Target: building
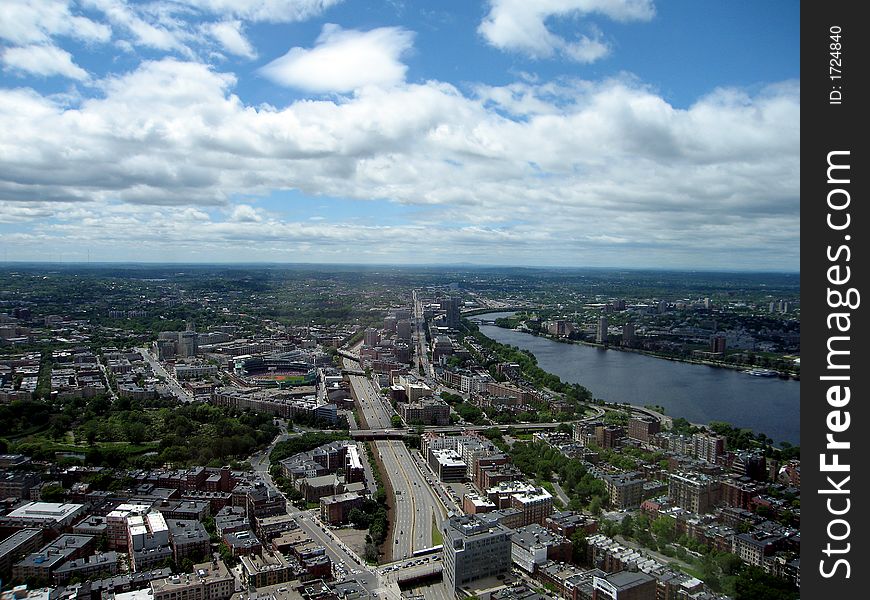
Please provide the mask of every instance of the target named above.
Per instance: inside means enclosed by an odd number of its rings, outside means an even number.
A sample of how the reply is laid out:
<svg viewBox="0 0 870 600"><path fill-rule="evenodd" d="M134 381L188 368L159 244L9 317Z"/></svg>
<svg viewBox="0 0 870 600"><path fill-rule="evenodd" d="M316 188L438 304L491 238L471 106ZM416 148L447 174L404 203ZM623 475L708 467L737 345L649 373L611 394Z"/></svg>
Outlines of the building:
<svg viewBox="0 0 870 600"><path fill-rule="evenodd" d="M466 514L480 514L490 512L496 509L496 505L490 500L487 497L472 493L464 494L463 501L463 512Z"/></svg>
<svg viewBox="0 0 870 600"><path fill-rule="evenodd" d="M713 464L717 464L724 455L726 448L726 440L724 436L704 433L697 433L692 436L694 456L700 460Z"/></svg>
<svg viewBox="0 0 870 600"><path fill-rule="evenodd" d="M194 572L190 574L172 575L164 579L151 581L151 597L155 600L225 600L231 597L235 589L235 579L221 560L208 563L194 565Z"/></svg>
<svg viewBox="0 0 870 600"><path fill-rule="evenodd" d="M733 542L733 552L744 562L751 565L759 567L763 567L765 557L771 556L779 549L784 540L783 536L759 531L749 533L743 533L735 536Z"/></svg>
<svg viewBox="0 0 870 600"><path fill-rule="evenodd" d="M39 502L30 502L6 514L3 519L14 526L19 526L23 528L45 526L56 528L69 528L86 510L83 504Z"/></svg>
<svg viewBox="0 0 870 600"><path fill-rule="evenodd" d="M245 555L258 554L262 552L262 545L260 541L251 530L246 530L224 534L223 539L233 556L237 557Z"/></svg>
<svg viewBox="0 0 870 600"><path fill-rule="evenodd" d="M448 449L434 450L430 452L429 464L432 469L438 476L441 481L446 482L460 482L465 479L467 472L467 465L462 459L460 454L456 450Z"/></svg>
<svg viewBox="0 0 870 600"><path fill-rule="evenodd" d="M511 555L513 564L528 573L534 574L540 566L549 561L571 562L573 545L571 541L556 533L537 524L533 524L516 530L511 538L512 546Z"/></svg>
<svg viewBox="0 0 870 600"><path fill-rule="evenodd" d="M545 519L544 526L566 538L570 538L578 531L582 531L590 535L596 533L598 526L598 521L594 518L590 516L572 511L563 511L561 512L555 512Z"/></svg>
<svg viewBox="0 0 870 600"><path fill-rule="evenodd" d="M595 427L595 440L599 447L606 449L613 449L618 447L625 434L624 428L614 425L599 425Z"/></svg>
<svg viewBox="0 0 870 600"><path fill-rule="evenodd" d="M442 400L430 397L424 397L414 402L404 403L400 405L400 412L401 416L406 423L410 425L422 424L423 425L448 425L450 421L450 408L448 404Z"/></svg>
<svg viewBox="0 0 870 600"><path fill-rule="evenodd" d="M8 575L11 570L13 563L25 556L35 551L41 546L43 538L42 530L35 528L25 528L17 531L10 536L0 541L0 578L4 575Z"/></svg>
<svg viewBox="0 0 870 600"><path fill-rule="evenodd" d="M461 317L461 299L458 297L451 297L441 304L446 310L445 325L451 329L459 329Z"/></svg>
<svg viewBox="0 0 870 600"><path fill-rule="evenodd" d="M631 417L628 424L628 430L627 437L646 443L650 443L651 437L661 431L661 426L659 420L652 417Z"/></svg>
<svg viewBox="0 0 870 600"><path fill-rule="evenodd" d="M42 479L38 473L26 472L6 472L0 474L0 498L4 499L9 498L26 499L30 499L31 495L31 490L38 487L42 483Z"/></svg>
<svg viewBox="0 0 870 600"><path fill-rule="evenodd" d="M22 580L34 580L42 582L51 581L55 571L68 561L83 558L91 554L96 546L96 540L93 536L65 534L60 536L37 551L27 555L21 560L13 565L12 572L13 579Z"/></svg>
<svg viewBox="0 0 870 600"><path fill-rule="evenodd" d="M622 341L623 345L629 345L635 342L636 334L636 328L634 323L627 322L623 325L622 334Z"/></svg>
<svg viewBox="0 0 870 600"><path fill-rule="evenodd" d="M411 340L411 336L412 328L410 320L404 319L402 320L398 320L396 324L396 328L397 336L400 340L409 341Z"/></svg>
<svg viewBox="0 0 870 600"><path fill-rule="evenodd" d="M700 514L710 512L720 497L720 485L719 481L703 474L689 473L671 473L669 480L668 493L671 503L692 512Z"/></svg>
<svg viewBox="0 0 870 600"><path fill-rule="evenodd" d="M596 335L596 343L602 344L606 344L608 341L608 335L609 325L608 318L603 315L599 317L597 326Z"/></svg>
<svg viewBox="0 0 870 600"><path fill-rule="evenodd" d="M520 525L523 526L534 524L542 524L546 518L553 512L553 497L545 488L537 488L536 489L522 491L512 494L510 498L510 507L521 511Z"/></svg>
<svg viewBox="0 0 870 600"><path fill-rule="evenodd" d="M256 532L259 538L264 542L268 542L277 537L283 533L297 528L298 524L293 516L288 514L282 514L269 517L260 518L256 520Z"/></svg>
<svg viewBox="0 0 870 600"><path fill-rule="evenodd" d="M188 558L194 561L198 561L208 557L210 552L210 536L201 522L194 520L169 519L167 523L169 530L173 554L176 564L180 564L183 559Z"/></svg>
<svg viewBox="0 0 870 600"><path fill-rule="evenodd" d="M443 574L445 582L450 589L455 589L481 578L504 574L511 569L511 536L513 532L503 525L486 523L472 514L460 517L453 517L443 525Z"/></svg>
<svg viewBox="0 0 870 600"><path fill-rule="evenodd" d="M139 504L123 503L118 506L109 513L106 518L108 543L108 548L113 549L126 550L128 547L128 539L127 518L133 515L146 513L150 510L150 506L145 504Z"/></svg>
<svg viewBox="0 0 870 600"><path fill-rule="evenodd" d="M348 522L350 512L355 508L362 508L364 499L356 493L344 493L320 498L320 509L321 519L333 525L343 524Z"/></svg>
<svg viewBox="0 0 870 600"><path fill-rule="evenodd" d="M294 578L293 567L286 559L281 552L273 552L269 551L259 555L253 555L241 556L240 561L243 575L247 581L249 587L259 588L284 583Z"/></svg>
<svg viewBox="0 0 870 600"><path fill-rule="evenodd" d="M299 483L298 488L305 498L306 502L319 502L320 498L333 495L341 491L342 483L336 474L330 474L322 476L302 479Z"/></svg>
<svg viewBox="0 0 870 600"><path fill-rule="evenodd" d="M607 474L602 477L609 497L611 507L618 510L638 508L643 500L643 487L646 480L641 477L639 473L633 472L613 474Z"/></svg>
<svg viewBox="0 0 870 600"><path fill-rule="evenodd" d="M656 579L650 575L642 572L621 571L616 573L593 577L593 600L656 600Z"/></svg>
<svg viewBox="0 0 870 600"><path fill-rule="evenodd" d="M372 328L367 328L364 333L364 344L368 346L376 346L380 341L380 337L379 333L376 329Z"/></svg>
<svg viewBox="0 0 870 600"><path fill-rule="evenodd" d="M101 578L109 577L118 573L120 558L118 553L114 551L109 551L104 553L98 553L85 558L69 560L54 570L52 578L54 583L60 585L68 583L71 578L78 577L85 580L97 576Z"/></svg>

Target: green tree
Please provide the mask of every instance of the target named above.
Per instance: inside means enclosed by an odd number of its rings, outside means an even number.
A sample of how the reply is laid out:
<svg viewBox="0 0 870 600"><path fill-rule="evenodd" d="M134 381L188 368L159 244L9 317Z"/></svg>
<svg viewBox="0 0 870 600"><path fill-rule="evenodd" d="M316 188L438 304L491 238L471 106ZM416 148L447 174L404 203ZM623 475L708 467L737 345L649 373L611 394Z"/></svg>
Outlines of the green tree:
<svg viewBox="0 0 870 600"><path fill-rule="evenodd" d="M61 484L52 483L44 486L41 490L41 497L44 501L51 502L61 502L65 496L66 491Z"/></svg>
<svg viewBox="0 0 870 600"><path fill-rule="evenodd" d="M658 517L651 525L651 530L660 544L669 544L673 542L675 538L675 523L673 519L666 517Z"/></svg>

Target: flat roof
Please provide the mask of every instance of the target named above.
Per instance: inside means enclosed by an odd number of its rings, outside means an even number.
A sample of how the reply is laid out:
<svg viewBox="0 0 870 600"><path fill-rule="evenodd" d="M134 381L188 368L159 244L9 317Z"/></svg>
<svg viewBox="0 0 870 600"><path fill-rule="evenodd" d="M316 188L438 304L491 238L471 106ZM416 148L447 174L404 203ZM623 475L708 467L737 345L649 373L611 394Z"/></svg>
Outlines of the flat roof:
<svg viewBox="0 0 870 600"><path fill-rule="evenodd" d="M31 502L8 513L7 517L11 518L36 520L53 519L57 521L61 521L75 514L85 507L81 504L63 503Z"/></svg>

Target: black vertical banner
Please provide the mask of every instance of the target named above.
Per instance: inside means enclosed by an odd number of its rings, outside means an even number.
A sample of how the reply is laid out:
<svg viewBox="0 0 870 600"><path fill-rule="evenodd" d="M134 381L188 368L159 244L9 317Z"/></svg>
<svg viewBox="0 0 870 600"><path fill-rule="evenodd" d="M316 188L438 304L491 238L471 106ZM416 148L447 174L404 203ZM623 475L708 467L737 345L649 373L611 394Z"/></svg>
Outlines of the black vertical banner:
<svg viewBox="0 0 870 600"><path fill-rule="evenodd" d="M867 49L869 23L859 15L864 4L841 0L824 2L803 2L801 13L801 370L801 598L868 598L867 559L870 540L866 514L870 507L870 434L870 412L868 408L867 313L870 296L862 297L870 259L865 238L870 234L870 213L867 209L867 180L870 176L865 119L870 103L866 91L866 74L870 59Z"/></svg>

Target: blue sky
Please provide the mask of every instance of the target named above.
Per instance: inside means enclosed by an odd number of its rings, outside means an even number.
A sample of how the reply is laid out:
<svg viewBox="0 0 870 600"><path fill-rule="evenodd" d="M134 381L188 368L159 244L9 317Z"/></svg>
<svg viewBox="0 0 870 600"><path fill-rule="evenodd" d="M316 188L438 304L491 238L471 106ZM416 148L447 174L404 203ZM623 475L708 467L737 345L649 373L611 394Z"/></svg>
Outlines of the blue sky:
<svg viewBox="0 0 870 600"><path fill-rule="evenodd" d="M7 260L127 260L419 263L798 270L799 258L799 2L722 2L699 0L515 0L420 2L393 0L155 0L5 0L0 20L0 240Z"/></svg>

